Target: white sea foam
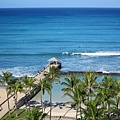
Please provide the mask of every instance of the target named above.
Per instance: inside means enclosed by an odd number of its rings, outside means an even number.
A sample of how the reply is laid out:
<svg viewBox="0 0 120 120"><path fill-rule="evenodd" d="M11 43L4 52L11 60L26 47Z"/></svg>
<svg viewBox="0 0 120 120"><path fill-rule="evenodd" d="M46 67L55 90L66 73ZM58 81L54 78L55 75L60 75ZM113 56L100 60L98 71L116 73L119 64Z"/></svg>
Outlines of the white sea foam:
<svg viewBox="0 0 120 120"><path fill-rule="evenodd" d="M4 69L0 69L0 73L1 75L3 70L4 72L8 71L12 73L14 77L22 77L24 75L29 75L27 76L32 77L35 75L33 74L37 72L35 72L37 68L38 67L32 66L28 66L30 67L16 67Z"/></svg>
<svg viewBox="0 0 120 120"><path fill-rule="evenodd" d="M80 55L82 53L73 53L70 55Z"/></svg>
<svg viewBox="0 0 120 120"><path fill-rule="evenodd" d="M69 52L63 52L62 55L69 55L69 54L73 56L74 55L88 56L93 56L91 57L98 56L120 56L120 52L116 52L104 51L106 52L102 51L97 51L99 52L92 52L94 53L90 52L84 52L86 53L80 52L74 52L70 54Z"/></svg>
<svg viewBox="0 0 120 120"><path fill-rule="evenodd" d="M81 56L120 56L120 52L96 52L94 53L81 53Z"/></svg>
<svg viewBox="0 0 120 120"><path fill-rule="evenodd" d="M62 55L68 55L70 53L67 52L63 52Z"/></svg>

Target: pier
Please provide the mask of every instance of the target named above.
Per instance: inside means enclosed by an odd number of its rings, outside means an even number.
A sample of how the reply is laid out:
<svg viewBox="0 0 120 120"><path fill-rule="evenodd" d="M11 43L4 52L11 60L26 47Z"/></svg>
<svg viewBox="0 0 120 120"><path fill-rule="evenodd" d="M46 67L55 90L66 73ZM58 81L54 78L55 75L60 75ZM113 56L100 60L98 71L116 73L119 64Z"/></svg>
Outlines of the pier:
<svg viewBox="0 0 120 120"><path fill-rule="evenodd" d="M7 104L8 106L7 102L9 99L10 105L10 109L12 110L14 108L15 104L14 97L13 99L14 95L13 94L7 99L6 93L6 89L4 88L0 88L0 118L1 118L6 114L9 112L8 108ZM48 72L49 72L49 68L52 66L55 66L57 68L61 68L61 60L57 58L54 57L48 60L49 64L37 73L33 78L37 80L36 84L45 77L44 75L45 71ZM30 100L28 99L32 99L40 90L40 88L36 87L37 88L33 88L30 93L30 94L25 95L24 93L18 93L18 98L17 107L18 109L22 106L28 101Z"/></svg>
<svg viewBox="0 0 120 120"><path fill-rule="evenodd" d="M55 66L57 68L61 69L61 60L57 58L54 57L48 60L49 64L44 68L40 71L39 70L38 74L37 74L33 77L38 80L42 79L41 80L45 77L44 75L45 71L48 72L49 72L49 68L53 66Z"/></svg>

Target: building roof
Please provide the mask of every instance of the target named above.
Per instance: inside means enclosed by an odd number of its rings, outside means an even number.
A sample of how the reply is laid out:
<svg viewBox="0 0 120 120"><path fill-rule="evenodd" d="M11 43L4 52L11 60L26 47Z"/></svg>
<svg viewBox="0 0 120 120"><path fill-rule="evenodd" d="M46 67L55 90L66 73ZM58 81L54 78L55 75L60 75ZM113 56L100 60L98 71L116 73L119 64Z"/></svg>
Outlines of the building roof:
<svg viewBox="0 0 120 120"><path fill-rule="evenodd" d="M54 62L60 61L60 59L53 57L47 61L51 62L49 61L56 61Z"/></svg>

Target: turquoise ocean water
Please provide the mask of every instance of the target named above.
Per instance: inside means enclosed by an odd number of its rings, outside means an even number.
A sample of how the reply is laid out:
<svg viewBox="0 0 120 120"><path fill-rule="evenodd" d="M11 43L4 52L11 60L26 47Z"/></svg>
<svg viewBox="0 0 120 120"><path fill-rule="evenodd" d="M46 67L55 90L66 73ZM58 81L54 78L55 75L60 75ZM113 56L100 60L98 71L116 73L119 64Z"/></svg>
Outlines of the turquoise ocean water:
<svg viewBox="0 0 120 120"><path fill-rule="evenodd" d="M0 9L0 75L2 71L8 71L12 72L14 76L21 76L25 74L32 76L37 73L37 72L48 64L47 60L52 57L56 57L62 59L62 67L61 71L85 71L89 69L91 70L105 72L120 72L120 9L111 8L107 9L103 8L52 8L39 8L34 9L30 8L28 9ZM59 87L55 88L58 89Z"/></svg>

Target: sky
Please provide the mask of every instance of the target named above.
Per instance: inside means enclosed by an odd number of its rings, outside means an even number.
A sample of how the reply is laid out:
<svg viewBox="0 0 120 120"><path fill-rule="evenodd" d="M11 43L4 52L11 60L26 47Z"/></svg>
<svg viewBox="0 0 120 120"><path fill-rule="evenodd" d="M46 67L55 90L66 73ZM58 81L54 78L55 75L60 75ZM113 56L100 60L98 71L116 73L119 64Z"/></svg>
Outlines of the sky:
<svg viewBox="0 0 120 120"><path fill-rule="evenodd" d="M0 8L33 8L38 7L36 8L56 7L97 7L112 8L120 8L120 0L0 0Z"/></svg>

